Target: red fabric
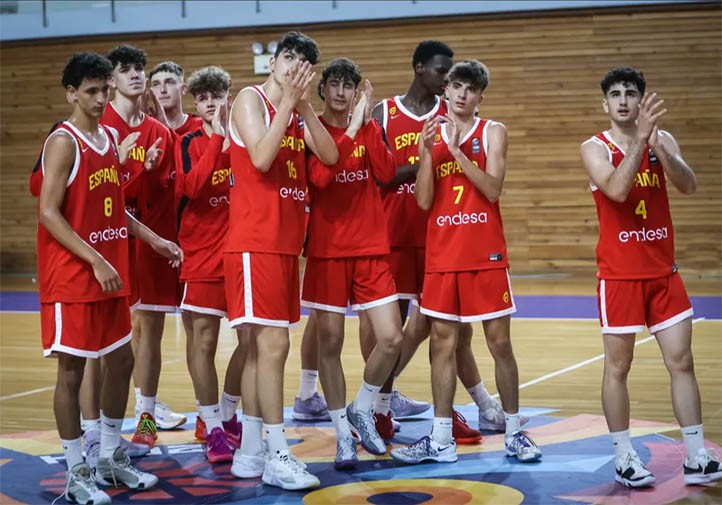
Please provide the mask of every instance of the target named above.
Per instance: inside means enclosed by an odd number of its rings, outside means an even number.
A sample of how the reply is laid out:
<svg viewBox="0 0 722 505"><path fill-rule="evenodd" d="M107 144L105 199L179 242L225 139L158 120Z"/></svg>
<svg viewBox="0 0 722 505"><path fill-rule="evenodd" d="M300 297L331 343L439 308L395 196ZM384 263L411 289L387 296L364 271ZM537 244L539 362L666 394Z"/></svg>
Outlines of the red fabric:
<svg viewBox="0 0 722 505"><path fill-rule="evenodd" d="M191 281L184 284L181 305L181 309L199 313L218 315L221 317L225 316L227 312L227 306L225 294L225 283L222 281Z"/></svg>
<svg viewBox="0 0 722 505"><path fill-rule="evenodd" d="M425 248L392 248L390 253L387 257L391 272L396 285L399 298L406 299L419 299L422 291L425 271Z"/></svg>

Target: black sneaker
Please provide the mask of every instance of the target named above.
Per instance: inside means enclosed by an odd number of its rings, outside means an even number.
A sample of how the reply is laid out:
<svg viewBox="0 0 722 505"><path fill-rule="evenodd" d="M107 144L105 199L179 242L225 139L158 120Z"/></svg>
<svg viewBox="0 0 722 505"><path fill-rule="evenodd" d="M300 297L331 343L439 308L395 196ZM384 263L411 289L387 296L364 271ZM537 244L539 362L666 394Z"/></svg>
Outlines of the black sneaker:
<svg viewBox="0 0 722 505"><path fill-rule="evenodd" d="M698 452L693 463L686 458L683 466L685 483L687 485L704 484L722 478L722 465L717 454L712 450L701 448Z"/></svg>

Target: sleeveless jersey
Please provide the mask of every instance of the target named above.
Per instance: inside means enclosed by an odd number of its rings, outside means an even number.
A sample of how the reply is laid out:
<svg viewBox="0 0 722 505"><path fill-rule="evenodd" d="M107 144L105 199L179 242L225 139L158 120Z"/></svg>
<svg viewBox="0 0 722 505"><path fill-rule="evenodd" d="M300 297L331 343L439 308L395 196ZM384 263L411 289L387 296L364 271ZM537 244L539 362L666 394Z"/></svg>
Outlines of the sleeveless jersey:
<svg viewBox="0 0 722 505"><path fill-rule="evenodd" d="M238 134L231 127L231 176L229 232L225 252L254 252L299 255L303 244L305 231L305 201L307 193L306 156L303 119L294 112L284 134L280 148L268 171L264 173L255 168L247 150ZM276 109L268 99L260 86L250 87L264 102L266 127L270 125L276 113Z"/></svg>
<svg viewBox="0 0 722 505"><path fill-rule="evenodd" d="M472 183L464 173L462 168L449 151L445 125L440 125L432 151L432 168L434 175L434 201L429 212L427 236L426 272L451 272L505 268L509 266L502 219L498 201L491 203ZM460 142L460 150L477 166L485 172L488 148L488 129L494 122L490 120L476 118L474 125Z"/></svg>
<svg viewBox="0 0 722 505"><path fill-rule="evenodd" d="M446 101L438 97L435 106L427 113L418 117L403 106L400 95L383 101L383 127L388 144L398 167L419 162L418 141L424 122L428 119L437 115L446 115L448 109ZM414 197L414 182L408 182L395 186L382 189L382 197L388 222L389 241L391 247L426 247L426 239L427 213L419 208Z"/></svg>
<svg viewBox="0 0 722 505"><path fill-rule="evenodd" d="M92 267L61 244L42 225L38 224L38 278L41 303L75 303L90 302L129 295L128 256L128 234L121 177L115 140L108 128L101 126L106 138L105 149L99 150L86 140L82 133L68 122L63 122L50 136L70 133L75 143L75 160L68 180L63 202L60 211L69 224L82 239L102 255L116 269L124 285L120 291L105 294L94 275ZM45 146L41 158L41 169L44 173Z"/></svg>
<svg viewBox="0 0 722 505"><path fill-rule="evenodd" d="M596 250L599 277L603 279L644 279L668 276L676 271L674 252L674 236L663 167L649 147L645 145L645 154L642 159L633 185L625 202L619 203L608 198L595 186L591 184L599 222L599 238ZM615 168L623 161L625 153L605 131L591 138L606 148L609 160Z"/></svg>

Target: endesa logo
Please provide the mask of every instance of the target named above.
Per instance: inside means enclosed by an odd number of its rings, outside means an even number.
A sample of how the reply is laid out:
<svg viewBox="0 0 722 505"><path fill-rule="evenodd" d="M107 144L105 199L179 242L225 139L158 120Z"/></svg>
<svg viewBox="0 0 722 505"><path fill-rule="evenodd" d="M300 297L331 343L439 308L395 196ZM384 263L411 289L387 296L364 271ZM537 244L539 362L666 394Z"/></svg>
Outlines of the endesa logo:
<svg viewBox="0 0 722 505"><path fill-rule="evenodd" d="M399 194L414 194L415 184L416 183L403 183L398 186L396 193Z"/></svg>
<svg viewBox="0 0 722 505"><path fill-rule="evenodd" d="M128 239L127 227L122 227L116 228L108 227L107 229L91 232L89 235L89 239L90 243L94 244L104 242L108 242L113 240L122 239Z"/></svg>
<svg viewBox="0 0 722 505"><path fill-rule="evenodd" d="M279 193L282 198L291 198L297 201L304 201L306 197L306 191L302 190L297 187L289 188L291 187L282 187L279 189Z"/></svg>
<svg viewBox="0 0 722 505"><path fill-rule="evenodd" d="M667 239L669 236L667 227L663 227L652 229L643 228L640 230L630 230L626 231L624 230L619 232L618 238L620 242L625 243L632 241L635 242L643 242Z"/></svg>
<svg viewBox="0 0 722 505"><path fill-rule="evenodd" d="M487 212L471 213L464 213L460 211L458 213L451 215L441 215L436 218L436 223L438 227L449 226L457 226L469 224L483 224L487 222Z"/></svg>
<svg viewBox="0 0 722 505"><path fill-rule="evenodd" d="M228 206L230 205L230 201L228 197L228 196L213 196L209 198L209 205L212 207L216 207L224 204Z"/></svg>
<svg viewBox="0 0 722 505"><path fill-rule="evenodd" d="M335 181L339 183L347 183L367 180L369 177L369 173L367 169L366 170L348 171L344 170L336 174Z"/></svg>

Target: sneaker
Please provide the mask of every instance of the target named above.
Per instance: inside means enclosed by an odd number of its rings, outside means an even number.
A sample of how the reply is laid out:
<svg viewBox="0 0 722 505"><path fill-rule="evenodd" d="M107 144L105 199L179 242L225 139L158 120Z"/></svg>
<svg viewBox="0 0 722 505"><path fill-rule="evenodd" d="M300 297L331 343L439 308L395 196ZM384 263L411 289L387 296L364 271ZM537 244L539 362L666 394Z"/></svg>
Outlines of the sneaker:
<svg viewBox="0 0 722 505"><path fill-rule="evenodd" d="M376 430L374 417L372 411L356 411L353 402L346 407L348 421L352 434L358 439L365 450L374 455L383 455L387 452L385 443Z"/></svg>
<svg viewBox="0 0 722 505"><path fill-rule="evenodd" d="M279 487L285 490L301 490L320 486L320 482L318 478L310 473L300 464L296 458L292 458L288 451L283 451L278 454L271 456L266 463L262 476L262 481L266 484L273 486Z"/></svg>
<svg viewBox="0 0 722 505"><path fill-rule="evenodd" d="M100 451L100 430L94 429L84 433L82 437L81 447L84 454L86 462L91 469L96 467Z"/></svg>
<svg viewBox="0 0 722 505"><path fill-rule="evenodd" d="M136 430L131 440L133 443L144 444L151 448L155 446L155 442L157 439L157 428L153 416L147 412L143 412L140 416Z"/></svg>
<svg viewBox="0 0 722 505"><path fill-rule="evenodd" d="M194 436L196 440L205 441L206 433L207 429L205 423L200 416L196 417L195 429Z"/></svg>
<svg viewBox="0 0 722 505"><path fill-rule="evenodd" d="M375 425L376 430L379 435L385 442L389 442L394 438L395 434L393 423L390 412L386 415L379 413L374 413Z"/></svg>
<svg viewBox="0 0 722 505"><path fill-rule="evenodd" d="M89 504L95 505L106 504L110 504L111 500L108 494L98 489L97 484L93 478L91 470L87 463L78 463L66 473L67 481L65 490L63 494L68 502L72 503L76 503L84 505Z"/></svg>
<svg viewBox="0 0 722 505"><path fill-rule="evenodd" d="M334 463L334 468L337 470L347 470L355 468L358 461L356 442L353 438L349 437L350 438L338 439L337 442L337 451Z"/></svg>
<svg viewBox="0 0 722 505"><path fill-rule="evenodd" d="M615 467L615 480L625 486L634 488L651 486L657 481L652 473L648 471L635 451L626 453L623 457L616 460Z"/></svg>
<svg viewBox="0 0 722 505"><path fill-rule="evenodd" d="M131 458L135 458L144 456L148 454L152 448L145 444L133 443L127 440L121 435L119 441L119 446L125 450L127 455Z"/></svg>
<svg viewBox="0 0 722 505"><path fill-rule="evenodd" d="M222 423L226 436L229 445L234 449L240 448L241 441L242 435L242 425L237 418L237 414L234 414L232 418L228 421L223 421Z"/></svg>
<svg viewBox="0 0 722 505"><path fill-rule="evenodd" d="M505 417L502 406L496 399L492 399L493 403L491 407L485 409L479 408L479 430L503 432L506 430L506 424ZM529 421L529 417L520 414L520 426L524 425Z"/></svg>
<svg viewBox="0 0 722 505"><path fill-rule="evenodd" d="M538 461L543 456L540 450L531 438L523 431L517 431L505 438L506 457L515 457L522 462L531 462Z"/></svg>
<svg viewBox="0 0 722 505"><path fill-rule="evenodd" d="M330 421L331 419L327 404L324 397L315 392L312 396L305 400L301 400L300 397L296 396L294 403L292 418L295 420L310 421Z"/></svg>
<svg viewBox="0 0 722 505"><path fill-rule="evenodd" d="M234 476L238 478L257 478L262 476L264 472L268 455L268 454L265 450L254 455L241 454L240 449L235 451L232 462L233 461L230 472Z"/></svg>
<svg viewBox="0 0 722 505"><path fill-rule="evenodd" d="M157 400L155 407L155 418L157 429L169 430L177 428L183 425L187 422L187 417L173 411L165 404Z"/></svg>
<svg viewBox="0 0 722 505"><path fill-rule="evenodd" d="M411 417L416 416L428 410L431 406L431 404L427 402L421 402L413 400L401 394L398 390L393 390L390 401L390 407L393 413L393 417L398 418Z"/></svg>
<svg viewBox="0 0 722 505"><path fill-rule="evenodd" d="M393 415L392 415L391 419L393 430L394 428L394 432L400 432L401 430L401 423L393 419Z"/></svg>
<svg viewBox="0 0 722 505"><path fill-rule="evenodd" d="M453 437L458 444L475 444L481 442L482 438L482 435L480 431L473 429L466 423L466 419L458 411L454 410L453 412L452 425L452 429Z"/></svg>
<svg viewBox="0 0 722 505"><path fill-rule="evenodd" d="M390 454L393 459L407 464L417 464L424 461L447 462L452 463L457 461L456 444L453 438L448 445L442 446L427 436L410 445L393 449Z"/></svg>
<svg viewBox="0 0 722 505"><path fill-rule="evenodd" d="M143 472L131 465L130 459L123 448L118 447L111 458L99 458L97 464L95 471L95 477L97 482L104 485L112 485L117 487L120 483L133 490L146 490L151 488L156 485L158 481L158 477L150 473Z"/></svg>
<svg viewBox="0 0 722 505"><path fill-rule="evenodd" d="M233 449L229 444L225 432L222 428L216 427L210 432L212 433L206 435L206 458L211 463L229 462L233 460Z"/></svg>
<svg viewBox="0 0 722 505"><path fill-rule="evenodd" d="M722 467L719 456L712 450L701 448L695 458L695 462L691 462L685 457L684 470L685 485L690 485L707 483L722 478Z"/></svg>

